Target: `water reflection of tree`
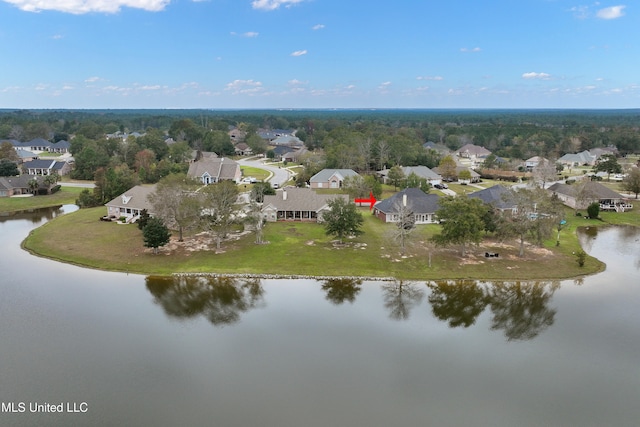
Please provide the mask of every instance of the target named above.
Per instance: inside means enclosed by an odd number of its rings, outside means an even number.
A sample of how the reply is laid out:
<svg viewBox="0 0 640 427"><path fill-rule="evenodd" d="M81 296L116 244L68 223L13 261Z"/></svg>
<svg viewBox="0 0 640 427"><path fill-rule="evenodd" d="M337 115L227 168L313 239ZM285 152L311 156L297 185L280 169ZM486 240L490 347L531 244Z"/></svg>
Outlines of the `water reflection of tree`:
<svg viewBox="0 0 640 427"><path fill-rule="evenodd" d="M30 221L34 224L38 224L44 220L50 220L61 214L63 210L61 206L46 208L41 208L29 210L16 211L4 213L0 214L0 222L4 222L10 220L22 219L26 219Z"/></svg>
<svg viewBox="0 0 640 427"><path fill-rule="evenodd" d="M435 317L448 323L450 327L468 327L474 324L482 312L489 306L493 316L490 330L502 330L508 340L528 340L534 338L553 324L556 310L548 307L554 293L560 286L560 282L504 282L482 284L472 280L464 280L450 281L444 280L426 283L431 291L428 299Z"/></svg>
<svg viewBox="0 0 640 427"><path fill-rule="evenodd" d="M155 302L162 306L167 315L178 318L191 318L199 316L203 316L216 326L222 326L240 321L241 314L262 305L264 301L264 291L260 279L241 279L229 277L199 276L170 276L166 277L150 276L145 279L147 288L155 298Z"/></svg>
<svg viewBox="0 0 640 427"><path fill-rule="evenodd" d="M353 303L357 295L361 290L362 280L350 278L337 278L333 279L325 279L322 285L322 290L326 292L326 299L334 304L339 305L346 301Z"/></svg>
<svg viewBox="0 0 640 427"><path fill-rule="evenodd" d="M591 250L598 234L598 227L591 227L580 227L578 231L578 239L581 247L587 252L591 252Z"/></svg>
<svg viewBox="0 0 640 427"><path fill-rule="evenodd" d="M389 317L395 320L405 320L409 318L411 309L420 304L424 296L424 291L418 288L418 285L412 282L395 281L382 285L384 304L385 308L389 309Z"/></svg>
<svg viewBox="0 0 640 427"><path fill-rule="evenodd" d="M450 327L455 327L461 326L466 328L474 324L477 318L484 310L488 302L483 289L473 280L466 280L448 281L444 280L440 281L427 283L427 286L432 290L428 300L431 305L433 313L437 318L443 321L448 321Z"/></svg>
<svg viewBox="0 0 640 427"><path fill-rule="evenodd" d="M535 337L554 323L555 310L547 307L554 293L560 286L559 282L524 282L516 281L512 282L495 283L490 289L488 297L493 315L491 330L503 330L508 340L529 340Z"/></svg>
<svg viewBox="0 0 640 427"><path fill-rule="evenodd" d="M640 239L640 231L638 227L630 226L620 226L616 228L619 230L618 237L615 241L619 251L626 254L633 254L637 256L639 254L638 249L638 242ZM638 269L640 269L640 256L634 262L634 266Z"/></svg>

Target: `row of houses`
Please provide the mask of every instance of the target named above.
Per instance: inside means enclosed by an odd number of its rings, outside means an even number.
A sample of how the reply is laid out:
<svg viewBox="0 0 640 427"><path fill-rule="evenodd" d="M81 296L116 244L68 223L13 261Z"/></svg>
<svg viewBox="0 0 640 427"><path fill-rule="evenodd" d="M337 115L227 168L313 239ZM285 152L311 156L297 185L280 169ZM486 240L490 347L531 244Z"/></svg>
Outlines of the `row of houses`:
<svg viewBox="0 0 640 427"><path fill-rule="evenodd" d="M329 210L329 201L336 197L348 200L348 195L322 194L311 188L286 187L277 191L275 195L265 195L262 207L263 220L270 222L283 221L322 222L323 214ZM376 202L373 208L373 215L385 223L398 222L401 205L409 206L414 216L415 225L438 223L437 213L439 206L440 195L428 194L416 188L407 188L386 199ZM583 209L590 203L599 202L602 210L613 210L621 212L634 208L623 196L596 182L587 182L581 190L583 194L578 194L579 187L575 185L555 184L548 189L568 206ZM107 203L107 215L114 217L126 217L129 221L137 219L143 209L152 210L147 198L154 190L155 186L137 186ZM477 198L499 211L513 211L517 209L515 203L509 200L510 189L500 184L468 194L468 197Z"/></svg>

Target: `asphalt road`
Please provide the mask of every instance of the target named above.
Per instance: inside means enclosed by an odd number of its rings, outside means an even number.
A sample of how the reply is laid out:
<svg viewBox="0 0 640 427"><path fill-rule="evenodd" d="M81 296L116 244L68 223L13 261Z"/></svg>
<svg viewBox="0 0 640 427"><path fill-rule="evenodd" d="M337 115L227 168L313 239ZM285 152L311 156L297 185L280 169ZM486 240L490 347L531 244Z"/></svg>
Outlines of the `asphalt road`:
<svg viewBox="0 0 640 427"><path fill-rule="evenodd" d="M269 182L277 184L281 187L287 182L288 182L291 176L291 172L286 169L275 165L265 164L263 159L251 158L247 159L242 159L237 162L242 165L253 167L269 171L271 173L271 177L267 179Z"/></svg>

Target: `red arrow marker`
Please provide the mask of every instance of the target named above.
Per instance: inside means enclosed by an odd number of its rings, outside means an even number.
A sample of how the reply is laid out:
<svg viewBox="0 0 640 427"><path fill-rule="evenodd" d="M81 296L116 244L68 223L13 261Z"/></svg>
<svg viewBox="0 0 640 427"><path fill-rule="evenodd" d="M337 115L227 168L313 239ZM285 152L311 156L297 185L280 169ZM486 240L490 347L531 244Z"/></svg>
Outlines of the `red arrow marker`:
<svg viewBox="0 0 640 427"><path fill-rule="evenodd" d="M355 203L369 203L370 205L370 209L371 211L373 207L376 202L376 200L371 191L370 193L370 198L368 199L359 199L357 198L355 199Z"/></svg>

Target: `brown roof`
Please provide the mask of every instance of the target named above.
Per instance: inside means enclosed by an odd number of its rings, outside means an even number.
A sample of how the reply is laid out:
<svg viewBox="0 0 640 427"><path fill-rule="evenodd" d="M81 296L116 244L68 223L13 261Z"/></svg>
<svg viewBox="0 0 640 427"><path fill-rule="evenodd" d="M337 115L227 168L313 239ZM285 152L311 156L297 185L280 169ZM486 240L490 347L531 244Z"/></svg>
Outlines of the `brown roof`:
<svg viewBox="0 0 640 427"><path fill-rule="evenodd" d="M263 209L271 206L275 209L281 211L289 210L306 211L313 211L317 212L325 206L329 200L336 198L349 198L345 195L329 194L319 194L309 188L286 187L281 190L277 191L275 195L264 195Z"/></svg>
<svg viewBox="0 0 640 427"><path fill-rule="evenodd" d="M219 180L232 180L236 178L236 172L239 167L238 163L231 159L223 157L219 158L204 158L189 165L189 169L187 175L192 178L200 178L207 173L211 176L215 177Z"/></svg>
<svg viewBox="0 0 640 427"><path fill-rule="evenodd" d="M144 209L151 210L151 204L148 200L148 196L155 191L156 185L148 186L139 185L134 187L117 197L105 204L108 207L123 207L135 209Z"/></svg>
<svg viewBox="0 0 640 427"><path fill-rule="evenodd" d="M593 197L600 199L623 199L626 197L597 182L590 181L585 184L585 191ZM576 185L571 185L559 183L556 183L548 188L549 191L570 196L575 198Z"/></svg>

